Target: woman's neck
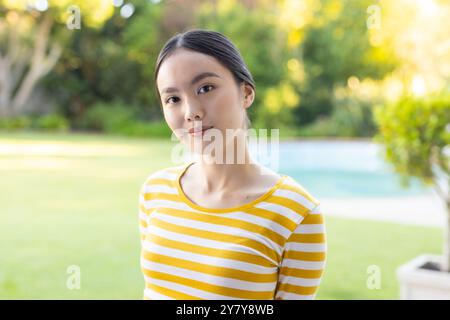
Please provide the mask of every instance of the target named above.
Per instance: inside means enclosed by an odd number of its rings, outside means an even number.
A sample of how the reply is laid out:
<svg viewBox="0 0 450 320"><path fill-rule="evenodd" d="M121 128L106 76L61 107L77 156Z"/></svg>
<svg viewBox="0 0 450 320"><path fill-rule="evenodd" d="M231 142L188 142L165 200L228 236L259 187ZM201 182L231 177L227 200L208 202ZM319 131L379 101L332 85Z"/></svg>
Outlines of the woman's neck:
<svg viewBox="0 0 450 320"><path fill-rule="evenodd" d="M203 155L195 157L195 164L191 165L192 172L192 176L195 177L199 188L205 192L229 193L233 191L241 188L244 183L254 180L257 175L261 174L261 168L250 155L246 145L240 155L236 151L237 146L234 150L233 157L229 156L228 160L224 154L223 161L218 161L218 159L210 155Z"/></svg>

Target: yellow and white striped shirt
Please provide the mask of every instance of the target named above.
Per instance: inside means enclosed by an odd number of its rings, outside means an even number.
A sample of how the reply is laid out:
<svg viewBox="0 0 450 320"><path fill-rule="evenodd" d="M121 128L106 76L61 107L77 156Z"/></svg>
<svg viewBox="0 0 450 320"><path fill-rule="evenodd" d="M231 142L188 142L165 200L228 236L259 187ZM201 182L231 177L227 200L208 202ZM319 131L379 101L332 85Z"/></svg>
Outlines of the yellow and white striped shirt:
<svg viewBox="0 0 450 320"><path fill-rule="evenodd" d="M141 270L145 279L144 299L205 299L210 300L233 299L315 299L326 262L327 249L325 223L318 201L290 176L282 175L278 182L263 195L251 202L237 207L216 209L203 207L192 202L184 193L180 185L180 178L191 163L162 169L148 176L141 188L139 198L139 224L141 239Z"/></svg>

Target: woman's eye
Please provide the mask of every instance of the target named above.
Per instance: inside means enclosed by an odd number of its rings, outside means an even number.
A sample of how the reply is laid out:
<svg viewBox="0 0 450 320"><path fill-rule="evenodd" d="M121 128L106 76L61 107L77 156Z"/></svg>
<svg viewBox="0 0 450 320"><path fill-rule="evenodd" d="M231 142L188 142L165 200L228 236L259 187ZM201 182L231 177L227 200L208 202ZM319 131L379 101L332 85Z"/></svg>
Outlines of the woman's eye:
<svg viewBox="0 0 450 320"><path fill-rule="evenodd" d="M178 97L170 97L166 100L166 104L170 102L172 100L170 99L174 99L177 100L172 103L176 103L179 99Z"/></svg>
<svg viewBox="0 0 450 320"><path fill-rule="evenodd" d="M211 85L206 85L202 87L201 87L199 91L199 93L203 93L201 91L203 90L201 89L208 88L206 91L207 92L213 89L214 87ZM204 89L203 91L205 92Z"/></svg>

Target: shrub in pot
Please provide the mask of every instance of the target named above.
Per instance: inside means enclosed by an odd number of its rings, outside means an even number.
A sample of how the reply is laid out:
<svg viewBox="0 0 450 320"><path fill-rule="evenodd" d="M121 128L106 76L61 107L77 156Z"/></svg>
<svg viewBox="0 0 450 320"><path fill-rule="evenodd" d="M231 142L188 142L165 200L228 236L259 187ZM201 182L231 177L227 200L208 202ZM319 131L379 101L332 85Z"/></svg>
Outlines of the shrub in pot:
<svg viewBox="0 0 450 320"><path fill-rule="evenodd" d="M423 254L401 266L397 270L397 275L400 282L401 298L406 299L450 299L450 157L450 93L446 92L419 98L411 96L404 96L396 102L376 107L374 111L374 117L379 131L374 138L385 147L385 159L393 165L395 171L400 175L402 184L408 186L411 177L416 177L426 185L432 186L446 206L447 212L444 228L443 252L441 256L437 255Z"/></svg>

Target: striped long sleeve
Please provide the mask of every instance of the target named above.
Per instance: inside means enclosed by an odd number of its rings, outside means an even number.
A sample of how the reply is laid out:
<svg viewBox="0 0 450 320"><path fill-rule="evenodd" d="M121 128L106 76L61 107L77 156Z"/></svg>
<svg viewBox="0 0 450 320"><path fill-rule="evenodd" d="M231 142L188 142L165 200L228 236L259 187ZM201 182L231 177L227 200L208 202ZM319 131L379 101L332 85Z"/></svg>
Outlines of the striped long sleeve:
<svg viewBox="0 0 450 320"><path fill-rule="evenodd" d="M320 203L307 214L288 239L285 245L280 266L277 289L275 295L275 299L293 300L306 299L315 299L323 274L326 262L327 246L325 224L320 205Z"/></svg>

